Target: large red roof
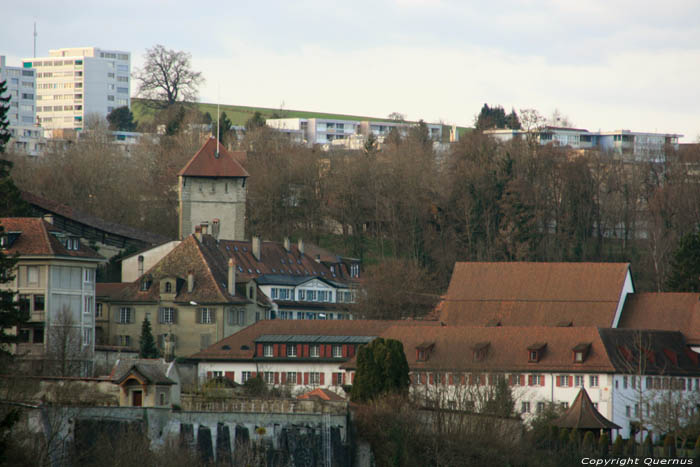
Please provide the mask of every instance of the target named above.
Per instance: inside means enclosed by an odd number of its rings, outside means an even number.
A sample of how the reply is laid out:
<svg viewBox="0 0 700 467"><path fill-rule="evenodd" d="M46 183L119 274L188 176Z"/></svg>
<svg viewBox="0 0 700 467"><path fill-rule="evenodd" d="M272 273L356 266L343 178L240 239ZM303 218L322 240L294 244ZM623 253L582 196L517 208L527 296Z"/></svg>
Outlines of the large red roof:
<svg viewBox="0 0 700 467"><path fill-rule="evenodd" d="M217 139L211 136L178 174L179 176L202 177L249 177L248 173L241 165L238 160L245 158L245 152L238 151L234 152L229 151L221 144L218 145L218 158L217 155Z"/></svg>
<svg viewBox="0 0 700 467"><path fill-rule="evenodd" d="M54 234L66 235L66 233L40 218L0 218L0 224L4 229L4 234L15 233L19 235L4 252L9 255L32 256L50 256L73 257L94 260L104 260L104 258L82 242L77 250L68 250Z"/></svg>

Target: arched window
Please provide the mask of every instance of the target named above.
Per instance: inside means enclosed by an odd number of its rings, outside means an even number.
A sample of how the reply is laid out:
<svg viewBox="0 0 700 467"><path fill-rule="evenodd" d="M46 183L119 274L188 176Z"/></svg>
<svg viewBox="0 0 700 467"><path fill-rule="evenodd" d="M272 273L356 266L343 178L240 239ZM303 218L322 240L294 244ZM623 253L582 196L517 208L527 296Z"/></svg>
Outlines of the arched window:
<svg viewBox="0 0 700 467"><path fill-rule="evenodd" d="M166 282L165 285L165 292L167 293L171 293L172 291L172 286L171 282Z"/></svg>

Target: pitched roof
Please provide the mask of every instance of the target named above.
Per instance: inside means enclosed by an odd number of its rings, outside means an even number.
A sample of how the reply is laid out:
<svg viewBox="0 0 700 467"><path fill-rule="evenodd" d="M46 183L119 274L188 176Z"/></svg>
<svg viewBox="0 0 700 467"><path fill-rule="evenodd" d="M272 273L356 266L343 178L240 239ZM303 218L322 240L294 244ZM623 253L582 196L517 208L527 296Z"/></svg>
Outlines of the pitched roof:
<svg viewBox="0 0 700 467"><path fill-rule="evenodd" d="M570 322L575 326L608 326L612 324L629 269L628 263L597 263L464 262L456 263L441 313L441 320L449 325L485 325L491 321L495 324L521 326L539 325L556 326L563 322Z"/></svg>
<svg viewBox="0 0 700 467"><path fill-rule="evenodd" d="M248 301L238 288L235 295L230 295L226 288L228 272L217 267L217 263L209 258L194 235L190 235L143 275L150 276L152 283L146 292L140 290L141 278L128 284L121 289L117 286L98 287L97 293L108 297L116 301L158 301L160 294L159 281L165 278L179 278L184 285L190 272L194 275L194 288L191 293L187 291L186 285L177 286L175 301L180 302L186 302L195 301L200 304L219 303L247 303Z"/></svg>
<svg viewBox="0 0 700 467"><path fill-rule="evenodd" d="M149 384L177 384L166 376L169 364L159 359L119 359L113 368L110 376L113 382L120 384L134 370L144 377Z"/></svg>
<svg viewBox="0 0 700 467"><path fill-rule="evenodd" d="M222 145L218 145L219 153L217 158L217 139L211 136L178 174L178 176L203 177L249 177L248 173L241 165L237 159L241 158L240 152L233 152L229 151Z"/></svg>
<svg viewBox="0 0 700 467"><path fill-rule="evenodd" d="M22 190L22 198L41 212L48 212L107 233L116 235L151 245L163 243L169 240L167 237L102 219L53 200L48 199Z"/></svg>
<svg viewBox="0 0 700 467"><path fill-rule="evenodd" d="M566 328L541 326L524 328L518 327L434 326L411 326L406 324L389 328L379 336L402 341L409 367L414 370L499 371L587 371L612 372L615 368L607 354L597 328L591 327ZM583 363L573 364L573 347L580 343L590 343L590 349ZM546 347L536 362L530 362L528 348L536 344L546 344ZM428 342L435 343L425 361L419 361L416 349ZM487 349L481 358L475 360L475 351ZM352 361L347 366L352 367Z"/></svg>
<svg viewBox="0 0 700 467"><path fill-rule="evenodd" d="M262 336L270 335L291 336L311 336L316 337L320 335L329 336L376 336L389 327L398 323L394 321L365 320L262 320L232 335L225 338L205 349L191 356L191 358L206 360L242 360L254 358L255 349L255 340Z"/></svg>
<svg viewBox="0 0 700 467"><path fill-rule="evenodd" d="M681 331L685 336L687 340L693 343L700 343L700 294L696 293L635 293L628 296L625 303L618 326L620 328Z"/></svg>
<svg viewBox="0 0 700 467"><path fill-rule="evenodd" d="M683 334L678 331L619 329L606 329L600 328L599 332L607 353L612 363L618 372L635 373L642 370L644 374L669 375L684 375L691 374L696 375L700 373L699 355L689 350Z"/></svg>
<svg viewBox="0 0 700 467"><path fill-rule="evenodd" d="M0 218L0 224L4 229L4 233L20 233L13 243L5 250L6 254L12 255L17 254L21 256L73 257L89 260L104 260L104 258L81 241L78 250L68 250L56 235L68 235L64 232L40 218Z"/></svg>
<svg viewBox="0 0 700 467"><path fill-rule="evenodd" d="M324 388L317 388L303 394L298 395L296 399L307 400L311 400L313 399L327 401L345 401L345 399L334 392Z"/></svg>
<svg viewBox="0 0 700 467"><path fill-rule="evenodd" d="M576 398L565 414L551 422L556 426L563 428L592 429L620 429L621 427L607 419L596 409L587 393L588 392L582 387Z"/></svg>

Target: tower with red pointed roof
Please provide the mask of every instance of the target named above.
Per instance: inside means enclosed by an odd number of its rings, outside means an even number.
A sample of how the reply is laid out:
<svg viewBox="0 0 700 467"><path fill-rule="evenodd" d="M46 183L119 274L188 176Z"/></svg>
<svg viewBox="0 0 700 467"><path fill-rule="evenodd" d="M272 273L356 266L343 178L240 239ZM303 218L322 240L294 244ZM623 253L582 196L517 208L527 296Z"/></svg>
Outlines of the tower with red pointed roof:
<svg viewBox="0 0 700 467"><path fill-rule="evenodd" d="M245 240L246 181L249 175L239 161L245 158L245 152L230 152L213 137L208 139L178 174L179 190L179 238L183 239L194 232L195 227L207 223L216 229L219 238L230 240Z"/></svg>

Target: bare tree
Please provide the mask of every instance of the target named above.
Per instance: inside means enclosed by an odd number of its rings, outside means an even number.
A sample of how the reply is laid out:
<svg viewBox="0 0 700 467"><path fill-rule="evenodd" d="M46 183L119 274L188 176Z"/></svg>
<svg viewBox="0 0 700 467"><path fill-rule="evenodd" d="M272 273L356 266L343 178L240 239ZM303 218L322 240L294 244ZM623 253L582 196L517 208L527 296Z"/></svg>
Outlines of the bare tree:
<svg viewBox="0 0 700 467"><path fill-rule="evenodd" d="M144 67L134 73L134 77L139 82L138 93L141 97L161 102L153 103L162 107L170 106L179 100L186 101L193 101L197 99L199 86L205 81L201 73L191 70L191 54L181 51L167 49L162 45L158 44L146 51Z"/></svg>
<svg viewBox="0 0 700 467"><path fill-rule="evenodd" d="M76 321L70 308L64 306L57 314L49 324L47 348L45 355L45 369L50 374L60 376L75 376L88 374L91 355L87 347L83 345L82 327Z"/></svg>

